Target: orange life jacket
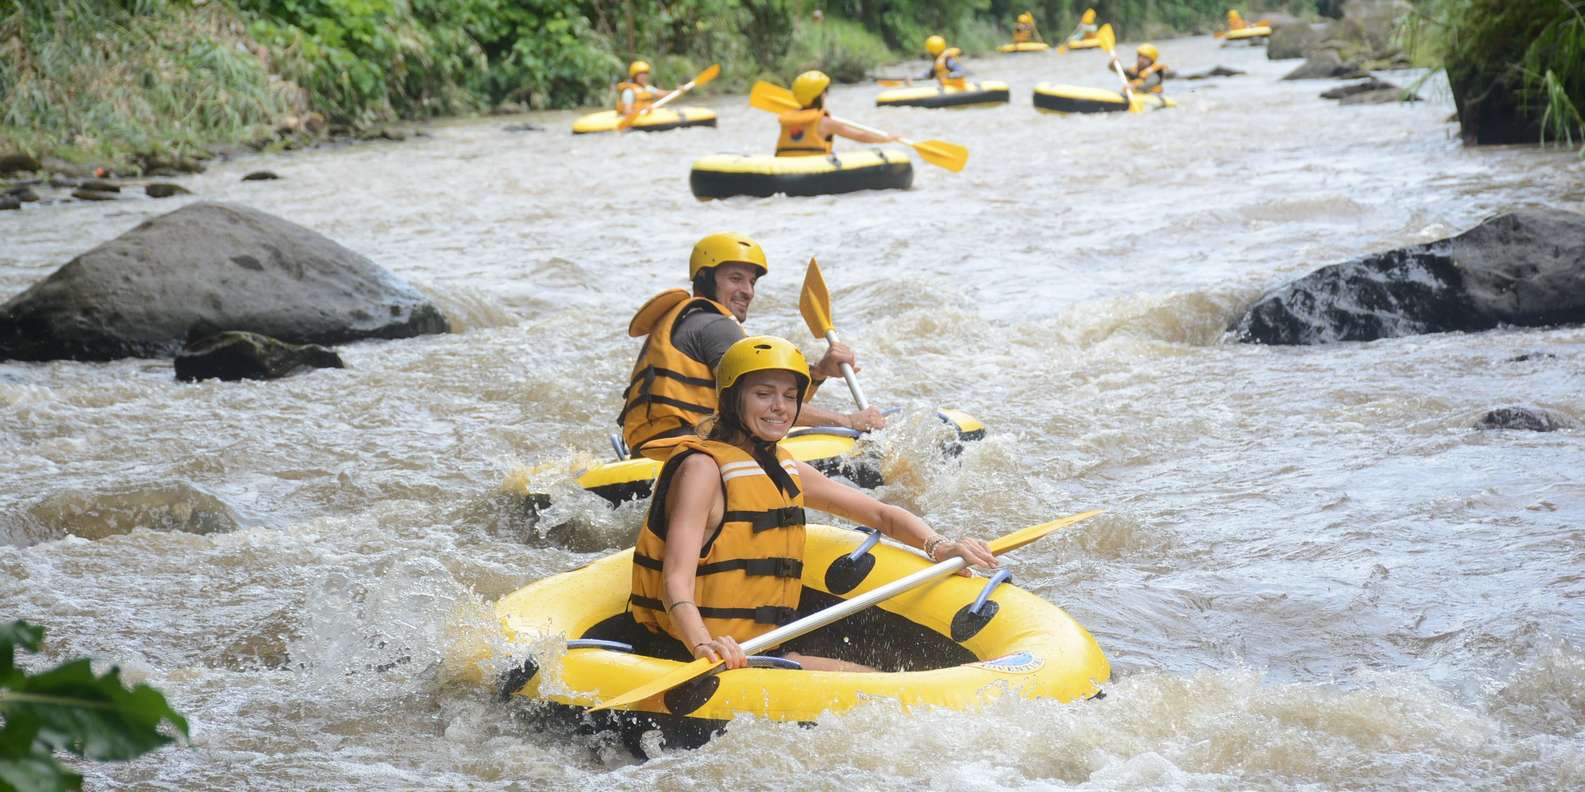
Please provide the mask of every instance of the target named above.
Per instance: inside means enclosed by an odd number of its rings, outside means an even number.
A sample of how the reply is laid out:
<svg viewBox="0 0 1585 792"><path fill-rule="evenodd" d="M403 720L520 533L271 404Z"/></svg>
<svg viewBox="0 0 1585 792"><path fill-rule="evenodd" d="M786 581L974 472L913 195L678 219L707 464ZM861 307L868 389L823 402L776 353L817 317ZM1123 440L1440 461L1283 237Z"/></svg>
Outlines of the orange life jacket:
<svg viewBox="0 0 1585 792"><path fill-rule="evenodd" d="M1159 94L1163 92L1165 76L1168 67L1163 63L1158 61L1139 71L1130 82L1133 90Z"/></svg>
<svg viewBox="0 0 1585 792"><path fill-rule="evenodd" d="M834 141L823 134L820 128L821 121L830 114L824 108L808 108L800 110L780 113L779 119L781 130L776 149L776 156L812 156L827 155L832 152Z"/></svg>
<svg viewBox="0 0 1585 792"><path fill-rule="evenodd" d="M675 436L689 432L699 420L714 413L717 405L714 374L709 365L685 354L673 344L672 335L685 313L697 310L733 317L728 307L707 298L691 297L685 290L673 289L651 298L635 315L628 328L629 336L647 336L631 374L630 383L624 391L624 407L617 419L629 448L641 453L645 444L658 438Z"/></svg>
<svg viewBox="0 0 1585 792"><path fill-rule="evenodd" d="M623 94L628 90L632 90L635 97L633 105L627 109L628 113L641 111L653 103L657 97L652 88L629 81L625 81L618 84L616 90L617 96L615 109L619 112L623 111L621 104Z"/></svg>
<svg viewBox="0 0 1585 792"><path fill-rule="evenodd" d="M722 522L708 529L700 552L692 599L712 637L730 635L740 643L794 620L802 591L801 579L805 538L802 484L790 453L778 446L775 457L794 485L791 495L779 489L754 457L736 446L716 441L685 438L664 443L675 450L657 478L646 521L638 536L634 551L629 605L634 621L687 642L666 611L663 572L667 529L666 498L673 477L682 460L692 453L708 453L720 467L724 505Z"/></svg>
<svg viewBox="0 0 1585 792"><path fill-rule="evenodd" d="M951 70L947 64L948 59L955 59L963 55L960 48L948 48L936 57L933 67L934 74L939 83L943 87L962 89L968 85L965 77L951 77Z"/></svg>
<svg viewBox="0 0 1585 792"><path fill-rule="evenodd" d="M1035 40L1035 26L1022 23L1016 23L1013 29L1013 43L1025 43Z"/></svg>

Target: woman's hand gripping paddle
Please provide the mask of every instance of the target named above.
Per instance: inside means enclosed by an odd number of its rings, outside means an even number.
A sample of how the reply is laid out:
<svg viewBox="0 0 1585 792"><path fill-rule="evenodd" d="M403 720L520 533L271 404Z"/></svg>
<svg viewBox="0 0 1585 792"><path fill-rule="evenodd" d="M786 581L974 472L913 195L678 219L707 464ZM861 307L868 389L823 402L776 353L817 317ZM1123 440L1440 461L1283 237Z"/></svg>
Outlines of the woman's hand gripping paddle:
<svg viewBox="0 0 1585 792"><path fill-rule="evenodd" d="M799 302L800 310L808 327L816 337L825 339L830 346L838 342L831 319L830 301L829 294L816 260L811 257L806 271ZM850 365L844 362L841 366L841 371L859 411L868 410L868 405Z"/></svg>
<svg viewBox="0 0 1585 792"><path fill-rule="evenodd" d="M763 652L881 602L957 572L968 564L962 557L954 557L807 616L740 644L745 654L755 654ZM591 711L595 711L626 707L669 690L708 673L722 662L701 658L593 707ZM1033 542L1057 530L1100 514L1100 510L1093 510L1021 529L988 542L993 554L1000 555Z"/></svg>
<svg viewBox="0 0 1585 792"><path fill-rule="evenodd" d="M639 117L663 106L691 89L707 84L719 75L721 68L719 64L713 64L691 80L675 89L645 108L625 116L619 121L618 129L624 130L630 127Z"/></svg>
<svg viewBox="0 0 1585 792"><path fill-rule="evenodd" d="M1115 33L1110 24L1106 23L1100 29L1097 35L1101 46L1111 57L1111 65L1122 82L1123 93L1128 102L1130 112L1143 112L1143 102L1135 97L1132 87L1122 69L1115 52L1116 38Z"/></svg>
<svg viewBox="0 0 1585 792"><path fill-rule="evenodd" d="M900 142L915 149L925 161L953 172L959 172L965 167L969 154L967 149L956 144L940 140L929 140L920 142L899 138ZM750 104L754 108L778 114L803 109L789 90L764 81L759 81L753 87L750 94ZM832 117L833 119L856 129L883 136L889 136L885 132L849 121Z"/></svg>

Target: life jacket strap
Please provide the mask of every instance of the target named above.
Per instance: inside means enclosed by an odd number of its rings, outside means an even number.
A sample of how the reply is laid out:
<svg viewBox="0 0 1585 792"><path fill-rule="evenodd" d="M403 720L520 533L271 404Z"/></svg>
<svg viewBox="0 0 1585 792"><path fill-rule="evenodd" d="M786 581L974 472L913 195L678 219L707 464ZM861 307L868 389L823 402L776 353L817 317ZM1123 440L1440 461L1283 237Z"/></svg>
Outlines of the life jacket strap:
<svg viewBox="0 0 1585 792"><path fill-rule="evenodd" d="M754 533L780 528L795 527L806 523L805 512L802 507L791 506L763 511L728 511L723 514L722 523L745 522L750 524Z"/></svg>
<svg viewBox="0 0 1585 792"><path fill-rule="evenodd" d="M799 559L780 557L767 558L735 559L699 565L696 570L696 575L706 575L737 570L742 570L746 575L785 578L802 578L803 562ZM663 566L662 560L635 553L633 561L636 565L658 571L662 570Z"/></svg>

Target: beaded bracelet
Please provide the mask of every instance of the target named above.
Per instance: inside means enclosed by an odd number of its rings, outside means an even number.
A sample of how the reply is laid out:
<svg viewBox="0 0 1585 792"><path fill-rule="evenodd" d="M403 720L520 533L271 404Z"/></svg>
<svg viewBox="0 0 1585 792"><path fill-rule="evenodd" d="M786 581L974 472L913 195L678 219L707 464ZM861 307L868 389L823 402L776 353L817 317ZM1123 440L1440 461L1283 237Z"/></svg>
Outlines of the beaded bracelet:
<svg viewBox="0 0 1585 792"><path fill-rule="evenodd" d="M926 555L930 560L934 561L934 550L948 540L944 537L938 535L929 540L924 543L923 550Z"/></svg>

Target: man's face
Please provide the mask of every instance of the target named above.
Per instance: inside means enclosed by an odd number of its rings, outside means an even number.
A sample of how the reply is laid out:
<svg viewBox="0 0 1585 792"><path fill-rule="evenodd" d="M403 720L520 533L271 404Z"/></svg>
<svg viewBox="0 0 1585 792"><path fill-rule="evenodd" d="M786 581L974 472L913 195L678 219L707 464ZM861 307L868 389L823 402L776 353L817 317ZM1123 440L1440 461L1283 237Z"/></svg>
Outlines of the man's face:
<svg viewBox="0 0 1585 792"><path fill-rule="evenodd" d="M641 72L634 77L634 82L641 86L648 86L650 82L650 72Z"/></svg>
<svg viewBox="0 0 1585 792"><path fill-rule="evenodd" d="M752 265L737 263L721 264L714 268L714 276L717 301L726 306L739 322L746 322L749 307L755 295L755 285L760 273L760 269Z"/></svg>

